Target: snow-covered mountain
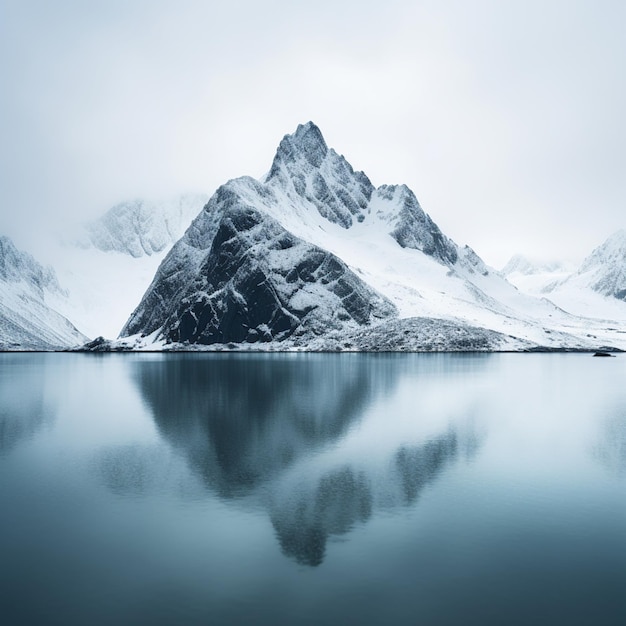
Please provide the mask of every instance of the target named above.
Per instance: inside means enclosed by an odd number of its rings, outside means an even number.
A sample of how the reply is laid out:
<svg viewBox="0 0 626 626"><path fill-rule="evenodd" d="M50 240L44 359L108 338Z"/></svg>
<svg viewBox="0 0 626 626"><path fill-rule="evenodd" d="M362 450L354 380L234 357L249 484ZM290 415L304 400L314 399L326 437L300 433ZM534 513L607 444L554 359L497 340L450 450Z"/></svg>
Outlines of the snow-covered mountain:
<svg viewBox="0 0 626 626"><path fill-rule="evenodd" d="M86 335L92 338L101 335L113 338L117 336L149 285L165 255L186 230L193 219L207 202L209 196L188 194L160 201L135 200L116 205L99 218L88 223L65 229L56 240L41 248L41 254L45 256L46 262L54 266L60 284L67 293L67 297L54 299L54 306Z"/></svg>
<svg viewBox="0 0 626 626"><path fill-rule="evenodd" d="M604 243L595 249L585 260L576 274L576 278L586 282L592 290L603 295L612 297L626 302L626 230L620 230L607 239Z"/></svg>
<svg viewBox="0 0 626 626"><path fill-rule="evenodd" d="M87 337L81 333L50 304L59 301L68 297L62 289L52 267L44 267L28 253L18 250L8 237L0 236L0 349L5 350L17 349L48 350L76 346L84 343Z"/></svg>
<svg viewBox="0 0 626 626"><path fill-rule="evenodd" d="M509 281L526 293L546 297L560 307L576 315L626 322L626 231L621 230L611 236L587 257L578 268L565 264L534 264L517 255L511 259L502 271Z"/></svg>
<svg viewBox="0 0 626 626"><path fill-rule="evenodd" d="M507 263L500 272L507 277L518 274L527 276L542 275L569 274L573 269L572 265L565 262L556 260L546 261L537 261L520 254L515 254Z"/></svg>
<svg viewBox="0 0 626 626"><path fill-rule="evenodd" d="M501 274L521 291L534 296L543 297L549 287L562 281L569 277L576 268L574 264L561 261L545 261L535 260L520 254L515 254L501 270Z"/></svg>
<svg viewBox="0 0 626 626"><path fill-rule="evenodd" d="M80 247L92 247L105 252L113 251L129 255L136 258L158 254L169 248L179 239L203 206L208 201L208 196L187 194L165 201L151 201L138 199L116 205L99 218L86 224L84 234L77 242Z"/></svg>
<svg viewBox="0 0 626 626"><path fill-rule="evenodd" d="M602 323L569 315L549 301L522 294L499 273L488 268L470 247L461 247L445 236L421 207L412 191L403 185L374 186L363 172L356 172L343 157L328 148L318 128L309 122L281 141L267 177L260 181L247 177L232 180L220 187L159 267L154 280L122 331L128 345L266 343L317 349L367 348L408 349L518 349L536 346L583 348L620 344L626 347L626 341Z"/></svg>

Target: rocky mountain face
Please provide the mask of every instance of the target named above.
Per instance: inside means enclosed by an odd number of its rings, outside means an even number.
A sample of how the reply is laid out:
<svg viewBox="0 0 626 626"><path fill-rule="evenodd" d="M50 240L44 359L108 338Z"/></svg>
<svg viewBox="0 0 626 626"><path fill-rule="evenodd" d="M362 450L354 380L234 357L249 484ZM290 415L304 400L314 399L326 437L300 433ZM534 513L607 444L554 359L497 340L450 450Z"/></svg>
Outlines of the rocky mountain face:
<svg viewBox="0 0 626 626"><path fill-rule="evenodd" d="M343 156L328 148L318 127L310 123L299 126L294 134L285 136L280 144L265 183L271 188L284 191L293 202L313 205L325 219L346 229L365 221L381 221L385 229L401 247L416 249L445 262L455 263L457 257L455 244L446 238L437 226L423 210L413 192L404 185L383 185L376 189L363 172L355 172Z"/></svg>
<svg viewBox="0 0 626 626"><path fill-rule="evenodd" d="M298 337L303 340L348 326L355 327L396 314L395 307L361 280L336 256L291 234L274 219L246 202L245 196L251 193L272 195L253 179L239 179L221 187L186 234L164 261L148 292L122 332L122 336L158 332L167 341L207 344L235 342L264 342Z"/></svg>
<svg viewBox="0 0 626 626"><path fill-rule="evenodd" d="M70 322L47 303L48 298L61 298L66 295L60 286L53 268L41 266L29 253L18 250L9 238L0 235L0 349L5 350L31 349L48 350L81 345L87 338L74 327Z"/></svg>

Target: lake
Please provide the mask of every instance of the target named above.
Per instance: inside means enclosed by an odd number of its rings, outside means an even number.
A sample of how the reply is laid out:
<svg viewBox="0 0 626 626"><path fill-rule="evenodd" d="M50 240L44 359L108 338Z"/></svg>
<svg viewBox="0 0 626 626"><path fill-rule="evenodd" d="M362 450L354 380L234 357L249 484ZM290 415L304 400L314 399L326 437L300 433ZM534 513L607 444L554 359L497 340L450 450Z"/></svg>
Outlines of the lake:
<svg viewBox="0 0 626 626"><path fill-rule="evenodd" d="M0 354L0 622L7 625L236 624L615 625L626 624L626 356L604 359L578 354Z"/></svg>

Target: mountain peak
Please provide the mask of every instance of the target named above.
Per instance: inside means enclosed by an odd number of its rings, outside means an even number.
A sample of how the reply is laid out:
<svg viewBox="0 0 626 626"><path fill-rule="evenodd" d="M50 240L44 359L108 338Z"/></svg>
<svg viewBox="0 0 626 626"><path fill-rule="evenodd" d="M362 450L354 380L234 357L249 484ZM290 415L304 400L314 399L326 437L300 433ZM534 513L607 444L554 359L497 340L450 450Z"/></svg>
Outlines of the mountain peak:
<svg viewBox="0 0 626 626"><path fill-rule="evenodd" d="M610 296L626 301L626 230L619 230L594 250L584 261L577 273L579 275L589 274L591 278L590 287L603 295Z"/></svg>
<svg viewBox="0 0 626 626"><path fill-rule="evenodd" d="M292 164L303 159L311 166L315 168L319 168L328 153L328 148L320 130L313 122L310 121L305 124L300 124L294 133L289 135L285 135L280 143L275 156L270 173L270 178L276 174L280 169L282 164L288 167Z"/></svg>
<svg viewBox="0 0 626 626"><path fill-rule="evenodd" d="M328 148L320 129L311 120L305 124L299 124L294 134L290 136L293 143L308 154L319 154L323 157L328 152Z"/></svg>
<svg viewBox="0 0 626 626"><path fill-rule="evenodd" d="M624 267L626 255L626 230L622 229L616 232L604 241L601 245L594 249L590 256L585 259L579 271L583 272L601 265L612 264L616 266Z"/></svg>

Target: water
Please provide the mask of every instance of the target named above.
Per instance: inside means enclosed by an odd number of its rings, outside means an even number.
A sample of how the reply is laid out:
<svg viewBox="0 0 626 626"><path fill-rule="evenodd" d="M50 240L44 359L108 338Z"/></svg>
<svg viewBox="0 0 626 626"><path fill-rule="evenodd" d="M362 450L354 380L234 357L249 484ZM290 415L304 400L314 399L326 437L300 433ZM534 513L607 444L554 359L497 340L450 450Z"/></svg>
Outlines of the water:
<svg viewBox="0 0 626 626"><path fill-rule="evenodd" d="M626 612L626 357L599 359L575 354L429 355L256 355L0 354L0 624L353 624L500 625L507 624L624 625Z"/></svg>

